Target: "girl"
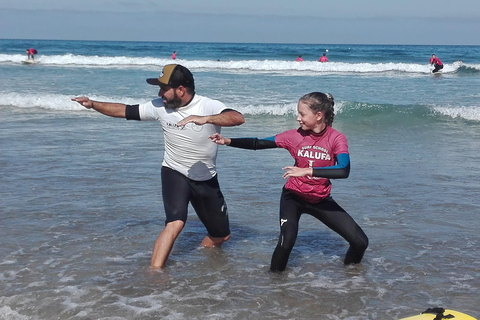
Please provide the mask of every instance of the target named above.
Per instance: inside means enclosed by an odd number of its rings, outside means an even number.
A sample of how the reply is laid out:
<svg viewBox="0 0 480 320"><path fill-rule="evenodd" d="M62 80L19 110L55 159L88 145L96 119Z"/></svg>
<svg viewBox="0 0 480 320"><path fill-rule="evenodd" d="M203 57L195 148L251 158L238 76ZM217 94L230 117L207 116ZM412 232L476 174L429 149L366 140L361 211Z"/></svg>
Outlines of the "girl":
<svg viewBox="0 0 480 320"><path fill-rule="evenodd" d="M360 262L368 245L368 238L351 216L334 201L330 194L332 185L330 179L348 178L350 168L350 161L346 137L331 127L334 119L334 100L332 95L318 92L314 92L305 95L299 99L297 108L298 112L297 120L300 124L300 128L287 131L266 139L250 138L243 138L231 139L215 134L210 137L212 141L220 145L226 145L239 148L250 149L282 148L287 149L295 160L295 165L284 167L285 172L283 176L287 181L282 191L280 203L280 234L278 242L272 257L270 271L284 271L297 237L300 217L304 213L310 214L343 237L350 245L344 260L344 264L351 264Z"/></svg>

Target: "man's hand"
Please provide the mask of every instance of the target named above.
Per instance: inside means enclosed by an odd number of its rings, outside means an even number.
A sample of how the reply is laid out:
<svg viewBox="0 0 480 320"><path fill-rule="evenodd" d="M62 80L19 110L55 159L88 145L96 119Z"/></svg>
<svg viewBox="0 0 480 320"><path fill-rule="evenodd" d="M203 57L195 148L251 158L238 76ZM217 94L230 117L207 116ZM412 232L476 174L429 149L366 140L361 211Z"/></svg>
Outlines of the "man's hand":
<svg viewBox="0 0 480 320"><path fill-rule="evenodd" d="M76 98L71 98L72 101L76 101L77 102L86 108L89 109L93 108L93 102L87 97L74 97Z"/></svg>
<svg viewBox="0 0 480 320"><path fill-rule="evenodd" d="M189 123L193 123L197 125L203 125L207 123L208 123L208 117L210 116L204 116L190 115L177 123L178 126L184 126Z"/></svg>

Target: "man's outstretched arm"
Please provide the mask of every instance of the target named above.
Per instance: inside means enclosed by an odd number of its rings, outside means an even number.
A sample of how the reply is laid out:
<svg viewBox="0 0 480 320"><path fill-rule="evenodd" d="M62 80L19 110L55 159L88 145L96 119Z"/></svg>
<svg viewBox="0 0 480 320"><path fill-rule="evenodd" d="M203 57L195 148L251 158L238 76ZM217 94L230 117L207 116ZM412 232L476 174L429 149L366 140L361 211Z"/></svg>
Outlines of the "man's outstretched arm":
<svg viewBox="0 0 480 320"><path fill-rule="evenodd" d="M119 103L102 102L90 100L88 97L75 97L70 100L77 102L83 106L88 109L93 109L99 112L108 116L121 118L125 118L126 114L125 110L127 105Z"/></svg>
<svg viewBox="0 0 480 320"><path fill-rule="evenodd" d="M212 124L225 127L241 125L245 122L243 115L237 111L229 109L231 110L221 112L220 114L204 116L190 115L176 124L182 127L188 123L194 123L197 125Z"/></svg>

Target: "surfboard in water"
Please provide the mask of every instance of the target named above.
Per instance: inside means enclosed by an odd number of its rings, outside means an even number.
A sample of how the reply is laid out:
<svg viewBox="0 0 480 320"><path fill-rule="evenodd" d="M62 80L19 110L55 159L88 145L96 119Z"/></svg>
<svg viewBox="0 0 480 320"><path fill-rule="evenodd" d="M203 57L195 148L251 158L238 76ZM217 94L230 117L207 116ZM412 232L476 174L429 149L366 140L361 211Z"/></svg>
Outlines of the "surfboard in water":
<svg viewBox="0 0 480 320"><path fill-rule="evenodd" d="M26 60L22 60L22 63L25 64L35 64L36 62L36 61L32 59L28 59Z"/></svg>
<svg viewBox="0 0 480 320"><path fill-rule="evenodd" d="M433 309L428 309L422 313L418 315L399 319L400 320L441 320L445 319L456 320L477 320L476 318L460 312L452 310L440 308L431 308Z"/></svg>

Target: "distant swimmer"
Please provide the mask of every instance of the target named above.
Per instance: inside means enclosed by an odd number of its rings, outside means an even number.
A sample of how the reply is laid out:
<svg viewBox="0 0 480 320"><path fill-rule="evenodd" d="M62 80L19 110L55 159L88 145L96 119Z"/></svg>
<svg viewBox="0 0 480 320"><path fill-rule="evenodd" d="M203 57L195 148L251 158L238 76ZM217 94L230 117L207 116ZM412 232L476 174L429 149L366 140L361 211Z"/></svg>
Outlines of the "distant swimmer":
<svg viewBox="0 0 480 320"><path fill-rule="evenodd" d="M175 50L171 56L172 59L175 60L177 55L177 53Z"/></svg>
<svg viewBox="0 0 480 320"><path fill-rule="evenodd" d="M435 73L442 69L443 69L443 65L439 58L434 55L436 54L432 54L432 57L430 59L430 64L433 65L434 65L434 71L433 69L432 73Z"/></svg>
<svg viewBox="0 0 480 320"><path fill-rule="evenodd" d="M26 49L27 57L27 59L32 60L34 60L34 55L38 53L36 49L30 48L31 49Z"/></svg>
<svg viewBox="0 0 480 320"><path fill-rule="evenodd" d="M302 55L299 55L296 59L296 61L300 62L303 61Z"/></svg>
<svg viewBox="0 0 480 320"><path fill-rule="evenodd" d="M328 62L328 58L326 57L326 53L322 53L324 54L320 57L319 61L322 62Z"/></svg>

